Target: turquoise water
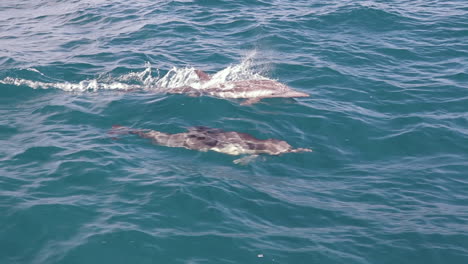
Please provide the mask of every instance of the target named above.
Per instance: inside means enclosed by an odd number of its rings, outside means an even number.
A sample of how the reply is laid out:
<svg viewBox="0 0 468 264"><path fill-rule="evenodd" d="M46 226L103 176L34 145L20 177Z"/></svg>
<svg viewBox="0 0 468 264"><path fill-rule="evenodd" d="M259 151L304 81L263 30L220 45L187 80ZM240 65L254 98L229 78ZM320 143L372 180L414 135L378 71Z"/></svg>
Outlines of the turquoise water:
<svg viewBox="0 0 468 264"><path fill-rule="evenodd" d="M464 1L194 1L1 1L0 9L0 263L412 263L468 263L468 3ZM295 147L313 148L314 152L261 157L244 166L233 164L234 157L223 154L157 146L144 139L129 135L116 140L109 137L108 130L115 124L175 133L199 125L249 133L261 139L274 138L287 141ZM192 81L193 68L201 69L224 80L263 78L275 79L312 96L298 99L266 99L252 106L240 106L239 101L165 94L163 90Z"/></svg>

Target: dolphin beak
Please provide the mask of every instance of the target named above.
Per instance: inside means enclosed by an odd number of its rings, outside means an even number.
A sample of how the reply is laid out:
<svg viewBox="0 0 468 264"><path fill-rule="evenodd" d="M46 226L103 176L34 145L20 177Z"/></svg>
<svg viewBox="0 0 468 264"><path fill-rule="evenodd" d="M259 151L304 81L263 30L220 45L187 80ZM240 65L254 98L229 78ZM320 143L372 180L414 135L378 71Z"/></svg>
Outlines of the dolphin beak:
<svg viewBox="0 0 468 264"><path fill-rule="evenodd" d="M289 151L293 153L306 152L312 152L312 149L304 148L296 148L298 149L293 149Z"/></svg>
<svg viewBox="0 0 468 264"><path fill-rule="evenodd" d="M310 95L306 93L295 91L289 91L283 95L286 97L309 97Z"/></svg>

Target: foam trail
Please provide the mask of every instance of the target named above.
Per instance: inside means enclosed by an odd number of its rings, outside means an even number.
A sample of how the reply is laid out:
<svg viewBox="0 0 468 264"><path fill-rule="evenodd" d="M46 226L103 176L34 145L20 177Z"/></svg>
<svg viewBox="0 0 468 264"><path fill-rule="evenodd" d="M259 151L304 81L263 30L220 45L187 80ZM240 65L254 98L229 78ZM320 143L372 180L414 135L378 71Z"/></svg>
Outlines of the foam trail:
<svg viewBox="0 0 468 264"><path fill-rule="evenodd" d="M97 91L100 90L129 90L138 89L141 87L138 85L134 85L116 82L110 83L100 83L95 79L87 81L82 81L78 83L71 83L67 82L59 83L49 83L29 80L17 78L6 77L4 80L0 80L0 83L19 86L25 85L34 89L38 89L40 88L44 89L55 88L71 92Z"/></svg>
<svg viewBox="0 0 468 264"><path fill-rule="evenodd" d="M153 77L153 70L150 63L146 63L144 71L138 72L131 72L117 77L107 76L103 76L93 79L81 81L77 83L63 82L58 82L52 83L9 77L4 78L0 83L4 84L20 86L27 86L36 89L49 89L54 88L69 92L80 92L106 90L119 90L123 91L136 90L143 90L155 92L165 92L173 88L177 88L187 86L197 89L203 89L235 81L250 80L264 80L268 79L255 70L254 58L257 52L253 51L245 57L241 63L229 66L222 70L212 75L212 77L209 81L201 82L194 67L186 67L180 68L174 67L167 72L164 76L160 77L158 68L156 69L157 75ZM29 68L28 70L34 71L44 75L34 68ZM224 85L225 89L230 85Z"/></svg>

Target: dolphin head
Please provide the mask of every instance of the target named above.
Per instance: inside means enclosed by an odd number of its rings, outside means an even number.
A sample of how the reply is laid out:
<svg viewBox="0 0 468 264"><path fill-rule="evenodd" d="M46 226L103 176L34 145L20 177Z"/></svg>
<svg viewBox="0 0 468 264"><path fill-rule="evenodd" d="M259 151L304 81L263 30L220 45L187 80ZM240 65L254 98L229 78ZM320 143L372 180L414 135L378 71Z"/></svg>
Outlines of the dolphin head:
<svg viewBox="0 0 468 264"><path fill-rule="evenodd" d="M281 140L273 139L269 139L264 142L266 143L266 147L265 152L271 155L278 155L282 153L286 153L290 151L293 148L286 142Z"/></svg>

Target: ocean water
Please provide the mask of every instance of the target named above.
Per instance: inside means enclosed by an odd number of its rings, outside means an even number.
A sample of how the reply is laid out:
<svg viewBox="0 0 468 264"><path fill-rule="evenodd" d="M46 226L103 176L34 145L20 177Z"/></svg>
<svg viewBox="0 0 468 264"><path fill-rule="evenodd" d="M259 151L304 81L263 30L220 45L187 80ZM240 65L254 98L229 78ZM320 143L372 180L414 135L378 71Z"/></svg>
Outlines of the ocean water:
<svg viewBox="0 0 468 264"><path fill-rule="evenodd" d="M84 1L7 1L0 1L0 263L342 263L468 263L468 1L294 1L276 0ZM234 157L224 154L158 146L131 134L115 140L107 133L114 124L174 133L199 125L248 133L262 139L273 138L287 141L295 147L312 148L313 152L260 157L245 165L233 164ZM196 68L214 75L217 82L253 79L273 79L312 96L304 99L267 99L250 106L239 105L240 101L166 94L167 89L183 85L200 86L193 74Z"/></svg>

